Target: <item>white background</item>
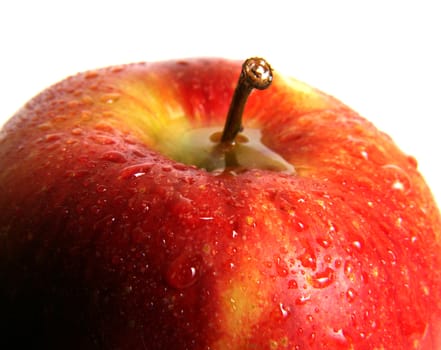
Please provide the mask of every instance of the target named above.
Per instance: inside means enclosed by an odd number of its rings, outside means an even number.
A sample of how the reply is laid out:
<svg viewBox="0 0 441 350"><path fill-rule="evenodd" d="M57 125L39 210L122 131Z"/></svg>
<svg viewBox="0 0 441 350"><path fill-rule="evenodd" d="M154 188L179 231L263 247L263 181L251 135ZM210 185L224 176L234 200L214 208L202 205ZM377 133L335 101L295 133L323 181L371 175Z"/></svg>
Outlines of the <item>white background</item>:
<svg viewBox="0 0 441 350"><path fill-rule="evenodd" d="M219 56L240 59L255 55L265 56L275 69L298 78L335 96L375 123L378 127L391 135L402 149L418 159L420 169L430 185L437 199L441 204L441 171L439 165L441 145L438 123L440 119L441 45L441 6L434 1L296 1L184 1L95 1L91 0L61 1L0 1L0 125L24 103L44 88L76 72L114 64L196 56Z"/></svg>

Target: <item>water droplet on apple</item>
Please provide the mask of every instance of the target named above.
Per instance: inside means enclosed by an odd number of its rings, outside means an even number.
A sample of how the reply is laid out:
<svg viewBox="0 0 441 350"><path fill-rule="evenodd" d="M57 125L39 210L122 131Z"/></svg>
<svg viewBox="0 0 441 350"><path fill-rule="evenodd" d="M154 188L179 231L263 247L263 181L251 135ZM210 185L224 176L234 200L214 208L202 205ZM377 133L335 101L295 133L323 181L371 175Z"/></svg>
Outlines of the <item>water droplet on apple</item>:
<svg viewBox="0 0 441 350"><path fill-rule="evenodd" d="M289 308L283 305L283 303L279 303L279 309L283 318L287 318L289 316L290 312Z"/></svg>
<svg viewBox="0 0 441 350"><path fill-rule="evenodd" d="M91 135L89 138L94 142L97 144L102 145L112 145L116 143L116 141L112 138L108 136L100 135Z"/></svg>
<svg viewBox="0 0 441 350"><path fill-rule="evenodd" d="M83 130L81 128L75 127L77 128L73 128L71 131L71 134L77 136L81 135L83 134Z"/></svg>
<svg viewBox="0 0 441 350"><path fill-rule="evenodd" d="M45 122L40 124L36 127L39 129L43 131L47 131L54 127L52 123L50 122Z"/></svg>
<svg viewBox="0 0 441 350"><path fill-rule="evenodd" d="M81 99L81 103L85 105L93 105L94 101L94 99L89 95L82 95Z"/></svg>
<svg viewBox="0 0 441 350"><path fill-rule="evenodd" d="M297 221L294 225L294 227L297 232L301 232L305 230L306 226L303 222L299 221Z"/></svg>
<svg viewBox="0 0 441 350"><path fill-rule="evenodd" d="M192 286L197 282L201 275L202 263L203 265L202 257L199 255L189 255L184 253L172 262L168 268L166 274L165 278L168 284L172 287L178 289L184 289Z"/></svg>
<svg viewBox="0 0 441 350"><path fill-rule="evenodd" d="M298 288L298 284L295 280L291 279L293 280L289 280L288 283L288 289L296 289Z"/></svg>
<svg viewBox="0 0 441 350"><path fill-rule="evenodd" d="M106 93L100 97L100 101L108 104L112 104L116 102L120 97L121 95L118 93Z"/></svg>
<svg viewBox="0 0 441 350"><path fill-rule="evenodd" d="M102 122L100 122L95 125L94 129L108 133L114 133L114 128L110 125L108 123Z"/></svg>
<svg viewBox="0 0 441 350"><path fill-rule="evenodd" d="M309 295L303 295L299 297L295 300L295 304L298 305L304 305L309 301L311 300L311 296Z"/></svg>
<svg viewBox="0 0 441 350"><path fill-rule="evenodd" d="M279 256L275 256L274 258L276 270L277 274L281 277L285 277L288 276L289 272L288 266L284 260Z"/></svg>
<svg viewBox="0 0 441 350"><path fill-rule="evenodd" d="M390 188L395 191L399 191L405 193L407 193L411 188L411 181L407 172L400 167L396 165L392 164L382 166L382 177L390 184Z"/></svg>
<svg viewBox="0 0 441 350"><path fill-rule="evenodd" d="M328 267L323 271L317 273L313 276L310 279L310 284L315 288L323 288L327 287L333 283L334 281L335 275L334 270Z"/></svg>
<svg viewBox="0 0 441 350"><path fill-rule="evenodd" d="M80 115L81 115L81 121L86 122L90 121L92 118L93 117L92 112L91 112L87 110L83 110ZM73 109L73 106L72 107Z"/></svg>
<svg viewBox="0 0 441 350"><path fill-rule="evenodd" d="M312 251L306 250L303 254L298 257L303 267L308 267L313 269L314 271L316 268L316 259L315 255Z"/></svg>
<svg viewBox="0 0 441 350"><path fill-rule="evenodd" d="M62 138L62 134L58 133L52 133L54 134L49 134L45 135L44 140L46 142L53 142L61 139Z"/></svg>
<svg viewBox="0 0 441 350"><path fill-rule="evenodd" d="M351 243L352 245L352 246L356 251L360 252L362 251L364 246L362 242L364 241L361 240L355 240Z"/></svg>
<svg viewBox="0 0 441 350"><path fill-rule="evenodd" d="M186 170L190 167L189 166L182 163L176 163L172 165L175 170L182 171Z"/></svg>
<svg viewBox="0 0 441 350"><path fill-rule="evenodd" d="M397 259L396 255L393 251L389 249L387 252L389 257L389 261L391 264L392 265L396 265Z"/></svg>
<svg viewBox="0 0 441 350"><path fill-rule="evenodd" d="M352 281L356 280L355 279L355 268L352 262L348 261L346 261L344 267L344 273L346 277Z"/></svg>
<svg viewBox="0 0 441 350"><path fill-rule="evenodd" d="M163 172L167 172L168 173L172 171L173 167L169 165L163 165L161 168L161 169Z"/></svg>
<svg viewBox="0 0 441 350"><path fill-rule="evenodd" d="M346 250L350 254L354 253L355 252L361 253L364 249L364 239L360 236L357 234L353 232L349 232L347 239L348 243L349 241L350 243Z"/></svg>
<svg viewBox="0 0 441 350"><path fill-rule="evenodd" d="M87 79L93 79L97 77L98 77L99 73L98 71L94 70L86 72L85 71L84 77Z"/></svg>
<svg viewBox="0 0 441 350"><path fill-rule="evenodd" d="M317 333L313 332L309 335L309 342L311 346L315 341L316 339L316 334Z"/></svg>
<svg viewBox="0 0 441 350"><path fill-rule="evenodd" d="M357 292L352 288L349 288L346 292L346 296L347 300L351 303L354 301L357 296Z"/></svg>
<svg viewBox="0 0 441 350"><path fill-rule="evenodd" d="M327 237L318 237L316 240L319 245L326 249L330 247L332 244L332 238L329 236L325 236Z"/></svg>
<svg viewBox="0 0 441 350"><path fill-rule="evenodd" d="M409 164L415 169L418 167L418 163L415 157L411 156L408 156L407 159Z"/></svg>
<svg viewBox="0 0 441 350"><path fill-rule="evenodd" d="M107 187L103 185L97 185L96 188L96 192L99 193L103 193L107 191Z"/></svg>
<svg viewBox="0 0 441 350"><path fill-rule="evenodd" d="M120 173L120 178L123 179L137 178L145 175L150 172L151 168L153 167L153 163L143 163L141 164L140 164L129 166L123 169Z"/></svg>
<svg viewBox="0 0 441 350"><path fill-rule="evenodd" d="M89 172L91 171L83 169L80 169L76 170L70 170L66 172L66 176L68 177L75 178L82 178L87 176L91 173Z"/></svg>
<svg viewBox="0 0 441 350"><path fill-rule="evenodd" d="M119 66L115 66L111 68L111 72L114 73L119 73L123 71L123 69L124 71L126 67L123 65L117 65Z"/></svg>
<svg viewBox="0 0 441 350"><path fill-rule="evenodd" d="M350 318L351 319L351 323L354 328L357 327L357 318L356 313L352 312L354 313L351 313Z"/></svg>
<svg viewBox="0 0 441 350"><path fill-rule="evenodd" d="M226 251L226 253L230 255L231 257L231 255L235 255L237 252L237 248L233 246L229 246L231 247L227 247L225 251Z"/></svg>
<svg viewBox="0 0 441 350"><path fill-rule="evenodd" d="M116 163L123 163L127 162L125 155L120 152L116 151L107 151L109 152L105 152L101 157L101 159Z"/></svg>
<svg viewBox="0 0 441 350"><path fill-rule="evenodd" d="M227 268L227 270L232 270L236 268L236 264L231 260L227 260L225 264L225 265Z"/></svg>
<svg viewBox="0 0 441 350"><path fill-rule="evenodd" d="M361 150L360 153L361 157L366 160L370 159L369 158L369 155L367 151L365 150Z"/></svg>
<svg viewBox="0 0 441 350"><path fill-rule="evenodd" d="M345 346L345 348L346 348L348 344L348 340L345 334L343 329L341 328L334 327L332 330L333 332L334 333L330 334L331 336L341 347Z"/></svg>

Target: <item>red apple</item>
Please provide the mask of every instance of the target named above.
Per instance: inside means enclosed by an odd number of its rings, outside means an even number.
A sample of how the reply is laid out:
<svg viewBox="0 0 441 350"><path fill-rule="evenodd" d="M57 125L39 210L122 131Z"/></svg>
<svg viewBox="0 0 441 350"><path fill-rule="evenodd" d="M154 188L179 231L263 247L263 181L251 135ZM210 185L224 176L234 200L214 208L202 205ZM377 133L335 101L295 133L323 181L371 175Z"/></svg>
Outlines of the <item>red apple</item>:
<svg viewBox="0 0 441 350"><path fill-rule="evenodd" d="M142 63L91 71L68 78L37 95L8 122L0 133L0 303L2 335L0 342L14 344L19 348L93 349L441 349L441 215L417 167L416 159L403 153L390 138L339 101L296 80L274 73L273 85L266 90L252 92L243 111L243 133L236 135L241 126L240 115L251 88L243 72L230 110L229 106L241 69L240 63L219 59L198 59L157 63ZM270 72L260 60L251 60L253 74L271 80ZM221 133L227 114L231 124Z"/></svg>

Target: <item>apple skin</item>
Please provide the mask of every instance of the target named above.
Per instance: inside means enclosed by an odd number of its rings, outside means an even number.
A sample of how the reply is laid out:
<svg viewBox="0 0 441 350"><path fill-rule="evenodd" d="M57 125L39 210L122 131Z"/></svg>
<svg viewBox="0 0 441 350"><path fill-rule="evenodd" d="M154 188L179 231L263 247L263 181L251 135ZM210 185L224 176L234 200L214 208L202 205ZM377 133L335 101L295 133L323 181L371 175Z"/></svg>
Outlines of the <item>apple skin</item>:
<svg viewBox="0 0 441 350"><path fill-rule="evenodd" d="M248 127L261 130L263 143L296 167L295 175L253 168L237 174L209 172L170 158L169 153L180 146L181 136L189 129L217 126L222 127L240 70L240 63L221 59L193 59L155 63L141 63L86 72L69 78L45 90L29 102L5 125L0 135L0 294L2 343L34 347L77 349L428 349L441 349L441 215L418 169L415 159L402 153L392 140L341 102L298 81L275 74L271 88L251 94L244 113L245 134Z"/></svg>

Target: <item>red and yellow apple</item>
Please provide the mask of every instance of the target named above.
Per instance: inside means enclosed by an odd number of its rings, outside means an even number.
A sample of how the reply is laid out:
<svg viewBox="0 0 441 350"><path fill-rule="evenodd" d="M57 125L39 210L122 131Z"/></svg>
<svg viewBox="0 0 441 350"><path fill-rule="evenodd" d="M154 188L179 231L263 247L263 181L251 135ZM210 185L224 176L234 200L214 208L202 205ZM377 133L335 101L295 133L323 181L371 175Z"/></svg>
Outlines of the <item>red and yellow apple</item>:
<svg viewBox="0 0 441 350"><path fill-rule="evenodd" d="M1 343L50 349L435 349L441 349L441 216L414 158L403 153L390 138L338 100L300 82L275 73L271 87L251 93L243 111L243 132L229 140L227 147L220 137L241 70L239 62L217 59L192 60L134 64L81 73L52 86L26 104L3 128L0 135L0 295Z"/></svg>

